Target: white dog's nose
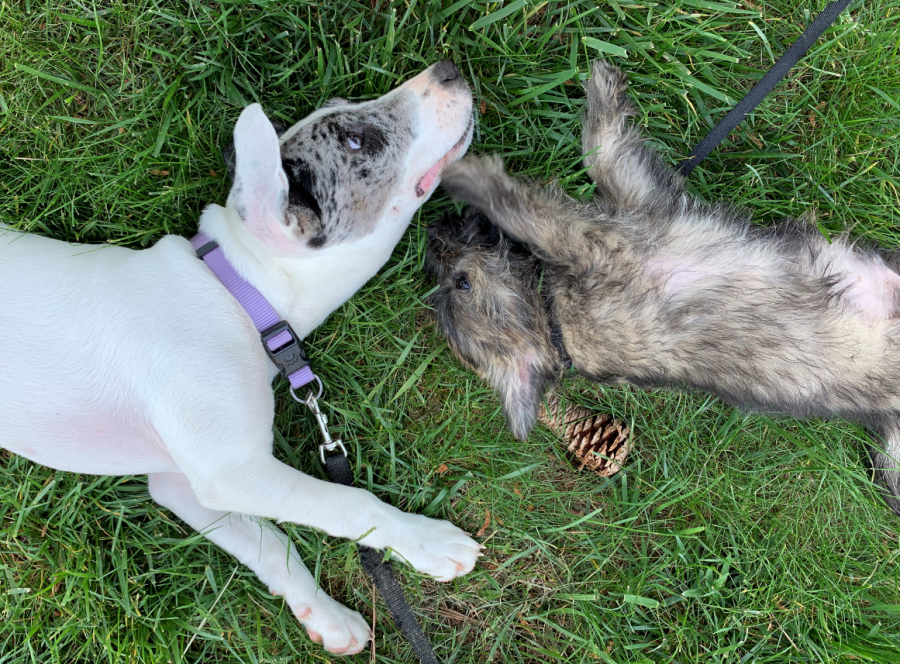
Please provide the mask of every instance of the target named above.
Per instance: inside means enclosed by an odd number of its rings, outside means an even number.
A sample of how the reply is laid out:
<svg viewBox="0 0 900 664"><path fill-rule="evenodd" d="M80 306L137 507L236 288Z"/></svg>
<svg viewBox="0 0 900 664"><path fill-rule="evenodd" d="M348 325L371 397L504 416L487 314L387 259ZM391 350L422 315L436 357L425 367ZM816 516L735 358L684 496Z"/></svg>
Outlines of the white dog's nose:
<svg viewBox="0 0 900 664"><path fill-rule="evenodd" d="M448 59L444 59L435 64L432 71L434 80L439 83L447 83L461 77L460 72L454 62Z"/></svg>

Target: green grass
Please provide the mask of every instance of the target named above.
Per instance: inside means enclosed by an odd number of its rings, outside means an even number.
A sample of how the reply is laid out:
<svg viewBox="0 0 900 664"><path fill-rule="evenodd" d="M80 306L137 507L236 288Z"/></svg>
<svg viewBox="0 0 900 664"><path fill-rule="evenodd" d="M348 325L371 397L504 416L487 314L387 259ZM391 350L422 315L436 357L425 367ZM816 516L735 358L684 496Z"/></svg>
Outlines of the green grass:
<svg viewBox="0 0 900 664"><path fill-rule="evenodd" d="M863 433L851 425L746 416L704 395L601 388L573 376L566 380L568 398L632 421L638 442L626 470L609 481L576 472L548 431L517 444L505 429L495 396L454 361L423 311L429 286L421 272L425 226L448 202L440 193L422 211L382 272L310 337L310 349L363 485L394 505L450 519L482 534L489 552L473 573L449 585L434 584L401 567L402 581L443 662L900 662L900 521L885 510L867 476ZM677 0L656 3L412 1L317 2L0 1L0 222L58 238L148 246L165 233L192 234L204 203L224 200L228 187L219 153L243 105L256 100L285 125L297 120L331 96L371 99L441 57L453 57L473 87L480 118L472 151L503 153L512 169L542 180L558 177L572 194L591 190L579 166L579 121L589 60L605 52L629 72L641 123L670 162L685 154L769 66L826 3L750 0ZM145 478L101 478L56 472L2 452L0 495L0 663L324 662L338 660L311 643L288 610L242 566L149 501ZM746 205L762 224L815 211L821 229L900 248L900 0L854 3L773 95L690 178L697 195ZM326 591L370 617L377 611L376 661L412 662L412 656L363 574L352 546L301 527L285 526ZM278 384L277 454L305 472L322 475L314 456L315 424Z"/></svg>

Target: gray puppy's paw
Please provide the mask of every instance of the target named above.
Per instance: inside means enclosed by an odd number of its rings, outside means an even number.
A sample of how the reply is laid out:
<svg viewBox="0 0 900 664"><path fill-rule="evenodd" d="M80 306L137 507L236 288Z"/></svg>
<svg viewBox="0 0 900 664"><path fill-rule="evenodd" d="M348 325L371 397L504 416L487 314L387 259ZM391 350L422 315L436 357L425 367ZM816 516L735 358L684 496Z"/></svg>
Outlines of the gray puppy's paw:
<svg viewBox="0 0 900 664"><path fill-rule="evenodd" d="M514 181L506 172L502 159L495 155L481 157L468 156L452 164L445 169L441 177L442 186L455 198L466 202L487 212L493 208L494 202L499 200L514 188Z"/></svg>
<svg viewBox="0 0 900 664"><path fill-rule="evenodd" d="M633 108L626 94L628 86L626 73L604 60L594 60L591 64L591 77L586 85L587 97L587 122L596 121L608 122L618 116L626 116L634 114Z"/></svg>
<svg viewBox="0 0 900 664"><path fill-rule="evenodd" d="M589 102L596 104L610 103L626 93L628 87L627 76L621 69L604 60L594 60L591 64L591 76L587 85L588 98Z"/></svg>

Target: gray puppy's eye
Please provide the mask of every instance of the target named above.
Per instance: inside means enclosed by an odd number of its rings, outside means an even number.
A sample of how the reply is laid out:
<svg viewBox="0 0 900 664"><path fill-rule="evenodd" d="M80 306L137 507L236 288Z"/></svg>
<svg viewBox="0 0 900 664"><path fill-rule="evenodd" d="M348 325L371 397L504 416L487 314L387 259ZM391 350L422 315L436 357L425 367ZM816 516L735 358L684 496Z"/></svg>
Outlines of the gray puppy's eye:
<svg viewBox="0 0 900 664"><path fill-rule="evenodd" d="M363 147L364 139L363 135L361 131L351 131L347 133L346 138L347 143L351 150L358 150Z"/></svg>
<svg viewBox="0 0 900 664"><path fill-rule="evenodd" d="M466 291L470 290L471 286L466 274L461 274L454 277L454 282L456 289Z"/></svg>

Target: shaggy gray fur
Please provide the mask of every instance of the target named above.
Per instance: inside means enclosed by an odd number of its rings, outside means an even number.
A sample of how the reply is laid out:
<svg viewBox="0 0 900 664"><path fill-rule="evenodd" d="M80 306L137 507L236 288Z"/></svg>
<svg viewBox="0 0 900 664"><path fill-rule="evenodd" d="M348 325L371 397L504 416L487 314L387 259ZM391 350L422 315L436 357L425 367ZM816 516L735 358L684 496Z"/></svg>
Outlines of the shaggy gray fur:
<svg viewBox="0 0 900 664"><path fill-rule="evenodd" d="M564 354L551 336L557 320L565 350L578 370L597 381L651 387L688 387L707 391L740 408L798 416L841 417L863 422L884 445L871 450L874 472L892 509L900 514L900 375L900 276L877 252L861 250L842 238L829 243L820 233L797 222L770 228L752 226L743 211L696 201L684 191L682 179L645 146L639 131L625 123L633 113L622 72L604 62L594 62L588 88L583 140L584 161L600 195L588 203L577 202L554 187L543 188L507 175L499 158L466 158L444 171L443 185L454 196L482 210L500 231L474 212L459 220L446 217L430 229L427 266L440 285L432 299L440 326L454 352L500 392L508 422L517 438L527 437L546 389L559 376ZM537 292L541 276L546 299Z"/></svg>

